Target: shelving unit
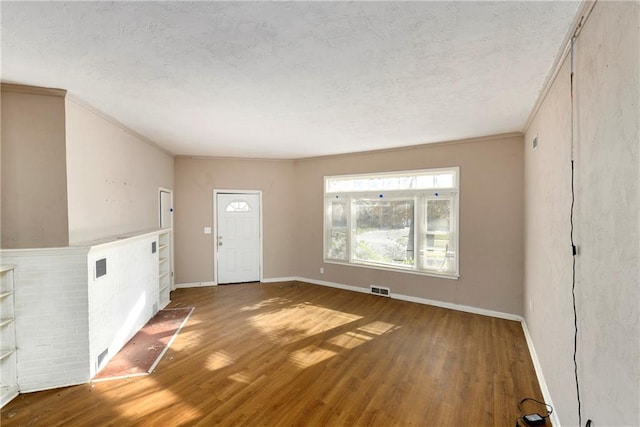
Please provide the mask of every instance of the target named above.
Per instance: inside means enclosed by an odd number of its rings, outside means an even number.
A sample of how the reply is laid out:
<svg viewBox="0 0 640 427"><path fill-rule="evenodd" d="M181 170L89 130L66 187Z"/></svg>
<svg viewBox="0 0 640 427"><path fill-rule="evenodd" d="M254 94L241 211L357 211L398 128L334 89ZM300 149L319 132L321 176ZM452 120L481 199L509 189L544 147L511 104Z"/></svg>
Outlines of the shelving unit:
<svg viewBox="0 0 640 427"><path fill-rule="evenodd" d="M0 269L0 376L0 407L4 406L5 404L18 395L17 374L15 319L14 276L14 266L1 266Z"/></svg>
<svg viewBox="0 0 640 427"><path fill-rule="evenodd" d="M159 308L162 309L170 302L171 268L171 263L170 230L168 229L160 232L158 238L159 271Z"/></svg>

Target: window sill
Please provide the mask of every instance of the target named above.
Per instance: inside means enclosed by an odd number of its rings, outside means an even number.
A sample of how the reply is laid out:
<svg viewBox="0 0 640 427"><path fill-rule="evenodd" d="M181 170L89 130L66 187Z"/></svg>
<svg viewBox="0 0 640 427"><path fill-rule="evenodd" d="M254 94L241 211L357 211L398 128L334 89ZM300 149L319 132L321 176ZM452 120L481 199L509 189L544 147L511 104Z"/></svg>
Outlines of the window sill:
<svg viewBox="0 0 640 427"><path fill-rule="evenodd" d="M341 261L329 259L324 259L323 262L325 263L346 266L373 269L392 272L397 273L405 273L432 277L445 279L452 280L457 280L460 278L459 274L446 274L434 272L422 271L408 269L388 267L374 264L341 262Z"/></svg>

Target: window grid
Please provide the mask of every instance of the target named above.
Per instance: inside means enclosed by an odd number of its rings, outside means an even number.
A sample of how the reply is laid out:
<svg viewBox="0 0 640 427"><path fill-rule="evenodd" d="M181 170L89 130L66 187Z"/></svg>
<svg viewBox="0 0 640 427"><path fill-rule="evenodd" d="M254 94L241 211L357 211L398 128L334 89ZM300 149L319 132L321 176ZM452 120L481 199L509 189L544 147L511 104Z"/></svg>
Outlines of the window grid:
<svg viewBox="0 0 640 427"><path fill-rule="evenodd" d="M352 176L325 177L325 204L324 261L395 270L454 278L458 278L458 168ZM432 181L449 187L426 189L397 189L398 176L408 183L412 177L435 177ZM362 179L396 188L377 191L343 191L345 187L340 187L340 182L352 183ZM396 180L387 180L389 176Z"/></svg>

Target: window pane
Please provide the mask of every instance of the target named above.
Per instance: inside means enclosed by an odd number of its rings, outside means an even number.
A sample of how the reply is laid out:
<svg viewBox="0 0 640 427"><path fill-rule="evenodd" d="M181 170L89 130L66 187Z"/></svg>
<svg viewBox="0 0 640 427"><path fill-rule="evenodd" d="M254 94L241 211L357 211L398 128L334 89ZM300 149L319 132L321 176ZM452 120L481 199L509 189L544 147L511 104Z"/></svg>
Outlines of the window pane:
<svg viewBox="0 0 640 427"><path fill-rule="evenodd" d="M326 247L327 252L326 256L330 259L344 260L348 260L347 241L347 226L348 204L347 200L341 200L337 201L327 201L327 211L329 227L328 241Z"/></svg>
<svg viewBox="0 0 640 427"><path fill-rule="evenodd" d="M443 231L450 232L450 215L451 201L447 199L442 199L438 200L427 200L427 231Z"/></svg>
<svg viewBox="0 0 640 427"><path fill-rule="evenodd" d="M393 200L389 201L360 199L355 201L355 251L354 258L361 261L398 265L412 266L414 257L413 251L414 235L413 219L414 207L414 200Z"/></svg>
<svg viewBox="0 0 640 427"><path fill-rule="evenodd" d="M451 171L440 171L439 173L435 172L419 172L403 174L383 174L371 177L366 176L356 177L346 177L342 178L338 177L326 179L326 191L331 193L342 192L359 192L391 190L432 189L439 189L454 188L454 182L455 172Z"/></svg>
<svg viewBox="0 0 640 427"><path fill-rule="evenodd" d="M228 204L225 210L227 212L247 212L251 211L251 209L248 203L243 201L233 201Z"/></svg>
<svg viewBox="0 0 640 427"><path fill-rule="evenodd" d="M334 231L332 230L330 234L329 244L327 257L332 259L347 260L347 236L346 232L342 231Z"/></svg>
<svg viewBox="0 0 640 427"><path fill-rule="evenodd" d="M347 209L346 202L340 201L342 202L330 202L329 207L329 211L330 221L331 227L347 227Z"/></svg>
<svg viewBox="0 0 640 427"><path fill-rule="evenodd" d="M430 199L426 201L426 242L422 256L421 264L422 268L427 269L446 272L455 270L454 259L455 255L453 247L451 243L451 209L452 203L451 199L440 199L434 200Z"/></svg>

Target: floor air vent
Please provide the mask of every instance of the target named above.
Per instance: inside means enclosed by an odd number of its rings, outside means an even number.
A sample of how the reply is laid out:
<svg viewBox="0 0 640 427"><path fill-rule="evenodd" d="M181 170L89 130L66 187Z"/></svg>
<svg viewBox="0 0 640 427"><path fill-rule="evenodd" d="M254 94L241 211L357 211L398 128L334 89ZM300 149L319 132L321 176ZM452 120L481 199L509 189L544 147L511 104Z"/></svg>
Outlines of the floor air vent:
<svg viewBox="0 0 640 427"><path fill-rule="evenodd" d="M371 286L370 289L372 294L377 295L383 296L390 297L390 289L385 287L375 286Z"/></svg>

